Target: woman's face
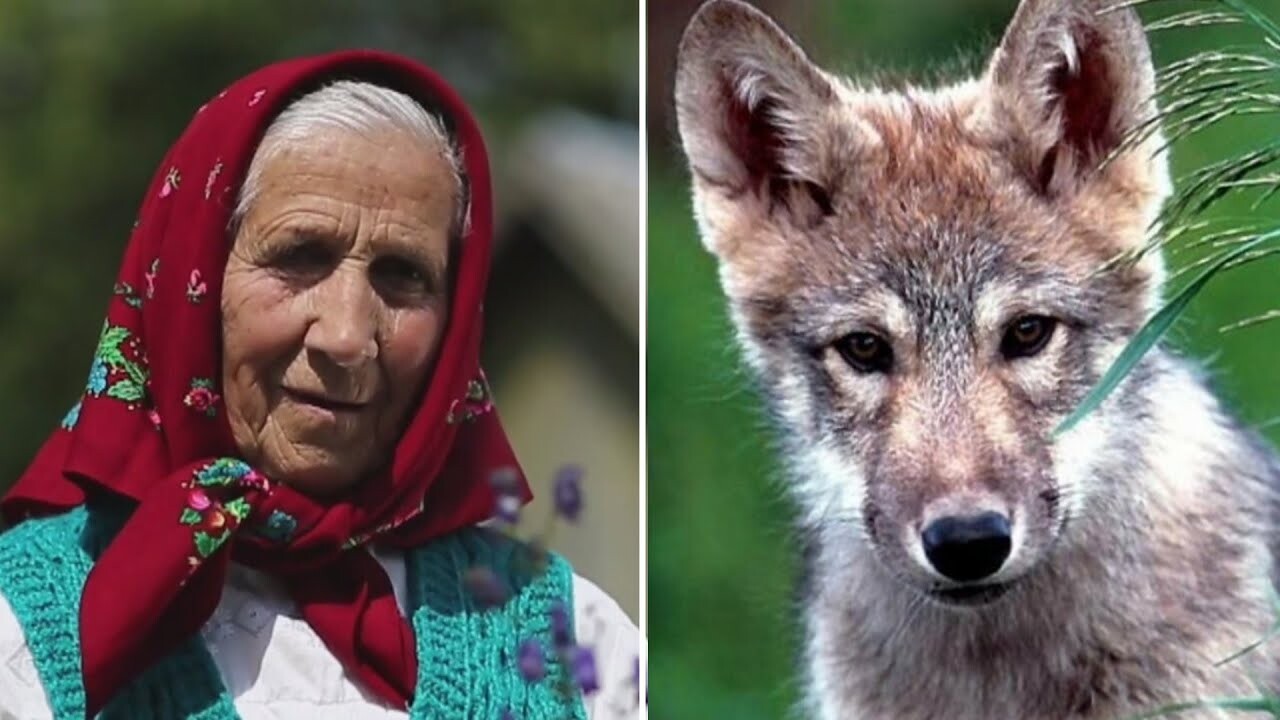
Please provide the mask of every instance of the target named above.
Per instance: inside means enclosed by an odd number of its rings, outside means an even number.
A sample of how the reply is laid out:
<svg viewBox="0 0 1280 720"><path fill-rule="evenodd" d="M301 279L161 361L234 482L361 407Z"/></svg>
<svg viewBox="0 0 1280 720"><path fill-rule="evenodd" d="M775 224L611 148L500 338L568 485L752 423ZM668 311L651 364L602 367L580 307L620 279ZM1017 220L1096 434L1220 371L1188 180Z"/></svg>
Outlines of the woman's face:
<svg viewBox="0 0 1280 720"><path fill-rule="evenodd" d="M273 479L316 497L339 493L388 461L433 363L447 316L447 260L457 187L441 148L428 146L406 133L392 130L366 135L339 129L323 129L308 140L289 145L263 164L259 189L235 237L226 269L222 299L224 396L230 424L241 455Z"/></svg>

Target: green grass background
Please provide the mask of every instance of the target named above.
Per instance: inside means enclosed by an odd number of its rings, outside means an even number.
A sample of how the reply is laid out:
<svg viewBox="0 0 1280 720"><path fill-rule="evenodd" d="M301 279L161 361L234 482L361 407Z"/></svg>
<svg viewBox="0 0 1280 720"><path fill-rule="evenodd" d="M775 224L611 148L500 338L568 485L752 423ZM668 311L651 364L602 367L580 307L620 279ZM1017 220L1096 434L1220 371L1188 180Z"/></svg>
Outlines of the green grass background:
<svg viewBox="0 0 1280 720"><path fill-rule="evenodd" d="M738 357L718 287L714 261L701 247L692 221L686 176L671 123L653 99L669 103L670 87L651 87L648 214L648 529L651 716L655 718L730 718L737 720L786 717L798 698L794 682L797 629L791 603L793 560L787 532L789 514L778 464L770 450L771 438ZM854 75L867 70L928 80L981 66L1013 10L1012 0L826 0L792 13L791 29L821 65ZM1266 259L1216 279L1170 334L1170 343L1202 361L1223 398L1245 421L1258 426L1280 415L1280 322L1223 335L1220 326L1280 306L1278 262ZM1174 176L1277 135L1274 117L1228 124L1174 149ZM1166 31L1151 38L1158 63L1167 62L1204 48L1257 40L1256 34L1242 27ZM1252 211L1244 198L1219 205L1215 215L1276 222L1276 203ZM1206 4L1169 3L1143 9L1147 19ZM649 3L649 23L664 22L664 2ZM1280 1L1256 3L1272 16L1280 15ZM1280 440L1280 427L1266 430L1272 441ZM651 72L650 83L665 83L665 77ZM1172 257L1175 268L1188 258Z"/></svg>

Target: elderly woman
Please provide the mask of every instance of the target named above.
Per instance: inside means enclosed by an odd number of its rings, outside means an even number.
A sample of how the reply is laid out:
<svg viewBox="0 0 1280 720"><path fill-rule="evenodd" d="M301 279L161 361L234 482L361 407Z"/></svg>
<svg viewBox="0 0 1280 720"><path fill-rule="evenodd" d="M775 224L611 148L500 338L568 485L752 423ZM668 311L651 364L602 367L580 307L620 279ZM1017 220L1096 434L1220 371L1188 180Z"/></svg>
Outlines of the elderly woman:
<svg viewBox="0 0 1280 720"><path fill-rule="evenodd" d="M631 675L639 638L616 604L572 572L562 557L537 553L497 532L478 527L495 509L494 472L507 478L504 491L523 501L529 496L478 365L483 291L489 263L492 217L486 154L476 125L459 98L431 72L409 61L379 52L350 52L280 63L249 75L200 108L153 178L127 248L84 395L0 506L13 528L0 537L0 716L23 718L343 718L607 718L617 712L617 693L585 697L571 667L577 645L591 643L605 688Z"/></svg>

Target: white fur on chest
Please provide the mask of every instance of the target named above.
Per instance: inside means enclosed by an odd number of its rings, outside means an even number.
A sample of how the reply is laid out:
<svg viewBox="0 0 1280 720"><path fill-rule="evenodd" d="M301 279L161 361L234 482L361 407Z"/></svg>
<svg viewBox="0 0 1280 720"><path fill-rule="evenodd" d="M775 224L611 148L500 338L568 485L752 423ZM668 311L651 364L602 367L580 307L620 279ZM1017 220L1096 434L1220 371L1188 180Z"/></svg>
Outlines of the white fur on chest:
<svg viewBox="0 0 1280 720"><path fill-rule="evenodd" d="M1266 526L1258 523L1253 537L1237 538L1244 549L1216 569L1239 583L1219 597L1186 597L1177 585L1197 573L1195 565L1179 566L1178 549L1190 554L1215 538L1195 534L1183 521L1196 513L1233 513L1266 500L1265 464L1222 419L1215 400L1183 365L1162 358L1158 379L1148 387L1145 417L1127 417L1112 403L1069 434L1058 457L1067 476L1082 484L1123 479L1123 486L1088 487L1072 510L1077 516L1066 547L1050 558L1052 573L1038 573L993 606L964 612L937 607L887 574L861 536L838 527L819 532L822 542L811 572L811 592L805 602L808 715L826 720L853 718L921 718L1050 720L1122 718L1154 707L1148 704L1119 702L1114 698L1161 696L1167 702L1209 697L1251 697L1258 694L1241 661L1215 669L1215 663L1263 636L1273 622ZM1194 647L1180 646L1171 635L1187 622L1211 628ZM1277 669L1262 649L1248 659L1250 671L1274 682ZM1079 684L1068 705L1055 710L1046 697ZM1137 433L1138 455L1118 451L1117 436ZM1151 675L1132 674L1126 663L1151 663ZM1085 662L1113 652L1116 667ZM1226 717L1219 710L1205 709L1193 718ZM1170 626L1170 638L1160 637L1161 624ZM1135 560L1152 557L1157 561L1144 566Z"/></svg>

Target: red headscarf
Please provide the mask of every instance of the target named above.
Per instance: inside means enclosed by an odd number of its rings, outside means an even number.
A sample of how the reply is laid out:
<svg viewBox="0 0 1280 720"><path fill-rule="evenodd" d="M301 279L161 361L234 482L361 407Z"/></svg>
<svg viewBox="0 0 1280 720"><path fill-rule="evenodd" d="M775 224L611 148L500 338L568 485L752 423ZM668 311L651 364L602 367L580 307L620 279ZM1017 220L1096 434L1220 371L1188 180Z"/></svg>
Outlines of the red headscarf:
<svg viewBox="0 0 1280 720"><path fill-rule="evenodd" d="M85 395L0 505L7 521L62 512L103 494L136 504L127 522L98 558L83 591L79 618L88 714L94 715L124 684L198 630L216 607L231 558L269 572L285 584L305 618L348 671L378 696L401 708L412 700L417 671L412 630L397 609L389 580L362 544L371 540L397 547L411 547L491 516L494 497L487 479L495 468L517 466L479 367L483 293L490 259L493 211L486 153L478 127L458 95L433 72L407 59L374 51L353 51L281 62L242 78L200 109L153 177L128 244ZM368 479L339 500L321 503L268 479L239 460L221 400L220 292L230 244L228 221L254 150L272 119L295 98L339 77L365 80L406 92L443 117L460 149L470 193L469 221L457 263L450 315L433 373L385 471ZM529 498L522 476L518 488Z"/></svg>

